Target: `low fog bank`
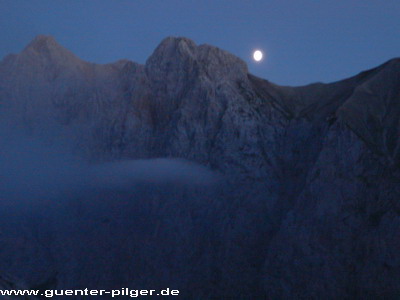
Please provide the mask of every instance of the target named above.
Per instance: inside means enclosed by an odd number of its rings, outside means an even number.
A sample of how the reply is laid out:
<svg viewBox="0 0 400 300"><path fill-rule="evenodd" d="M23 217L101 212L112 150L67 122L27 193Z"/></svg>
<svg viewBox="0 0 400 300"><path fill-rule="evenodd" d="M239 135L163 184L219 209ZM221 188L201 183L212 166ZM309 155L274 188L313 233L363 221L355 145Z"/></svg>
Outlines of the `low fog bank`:
<svg viewBox="0 0 400 300"><path fill-rule="evenodd" d="M166 158L131 160L121 160L103 163L90 163L74 155L67 144L58 144L40 137L31 137L21 134L17 136L13 136L11 140L7 135L0 136L0 188L2 203L10 203L14 206L31 204L40 206L40 201L54 200L58 201L68 195L107 190L117 190L128 191L139 184L169 184L206 187L215 184L221 180L221 176L203 166L182 159Z"/></svg>
<svg viewBox="0 0 400 300"><path fill-rule="evenodd" d="M75 154L68 142L45 135L35 136L3 130L0 139L0 236L3 244L0 250L0 271L8 278L14 278L15 284L34 288L38 286L44 289L86 288L101 289L129 287L146 289L169 288L179 289L188 297L196 295L204 298L221 295L253 294L262 293L259 283L264 249L263 238L267 231L263 190L228 184L221 175L203 166L181 159L166 158L116 161L98 164L85 161Z"/></svg>
<svg viewBox="0 0 400 300"><path fill-rule="evenodd" d="M215 184L222 179L217 173L213 172L205 167L183 159L163 158L155 159L125 160L120 161L105 163L99 165L91 166L88 173L90 181L94 187L101 187L111 189L121 189L126 190L134 183L157 184L204 185L204 189L209 185Z"/></svg>

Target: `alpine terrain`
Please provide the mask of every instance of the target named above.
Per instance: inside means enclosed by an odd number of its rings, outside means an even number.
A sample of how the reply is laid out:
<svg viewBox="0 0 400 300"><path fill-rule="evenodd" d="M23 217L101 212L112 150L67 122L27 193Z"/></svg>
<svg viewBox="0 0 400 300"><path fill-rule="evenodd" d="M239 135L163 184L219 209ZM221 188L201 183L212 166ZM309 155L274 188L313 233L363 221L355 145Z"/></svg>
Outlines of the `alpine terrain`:
<svg viewBox="0 0 400 300"><path fill-rule="evenodd" d="M180 299L400 299L400 59L395 59L350 78L329 84L317 83L299 87L280 86L249 73L246 65L240 58L210 45L196 45L191 39L171 37L164 39L144 65L125 60L103 65L83 61L49 36L37 36L21 53L8 55L0 63L0 287L21 286L32 289L171 289L179 290Z"/></svg>

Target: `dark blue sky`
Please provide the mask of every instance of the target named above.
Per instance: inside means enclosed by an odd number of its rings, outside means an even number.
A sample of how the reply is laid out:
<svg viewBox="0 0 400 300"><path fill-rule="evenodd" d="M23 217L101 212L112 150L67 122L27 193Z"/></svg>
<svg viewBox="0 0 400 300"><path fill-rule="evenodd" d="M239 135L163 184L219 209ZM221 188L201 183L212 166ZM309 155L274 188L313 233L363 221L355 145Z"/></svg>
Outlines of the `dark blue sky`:
<svg viewBox="0 0 400 300"><path fill-rule="evenodd" d="M143 64L161 40L167 36L183 36L191 38L198 44L207 43L220 47L244 59L248 64L251 73L283 85L298 85L318 81L329 82L344 78L380 64L391 58L400 56L400 0L394 0L311 0L263 0L243 1L227 0L161 0L157 1L147 0L57 0L0 0L0 58L9 53L17 53L37 34L51 34L63 45L85 60L101 63L112 62L124 57ZM261 63L257 64L251 61L251 54L254 48L261 48L266 54L266 59Z"/></svg>

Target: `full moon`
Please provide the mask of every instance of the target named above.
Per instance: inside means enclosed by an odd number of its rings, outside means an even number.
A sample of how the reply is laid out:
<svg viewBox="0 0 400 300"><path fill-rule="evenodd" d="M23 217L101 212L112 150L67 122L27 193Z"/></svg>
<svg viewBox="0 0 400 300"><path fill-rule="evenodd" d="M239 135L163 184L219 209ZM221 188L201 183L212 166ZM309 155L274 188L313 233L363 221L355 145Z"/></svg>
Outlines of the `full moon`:
<svg viewBox="0 0 400 300"><path fill-rule="evenodd" d="M253 56L254 60L258 62L262 60L263 56L263 54L260 50L256 50L255 52L254 50Z"/></svg>

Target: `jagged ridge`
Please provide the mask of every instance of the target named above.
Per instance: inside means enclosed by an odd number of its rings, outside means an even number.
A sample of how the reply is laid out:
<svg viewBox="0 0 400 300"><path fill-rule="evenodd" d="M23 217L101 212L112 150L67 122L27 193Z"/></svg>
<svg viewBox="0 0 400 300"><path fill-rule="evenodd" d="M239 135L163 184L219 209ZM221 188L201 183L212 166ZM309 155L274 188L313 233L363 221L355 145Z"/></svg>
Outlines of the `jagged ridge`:
<svg viewBox="0 0 400 300"><path fill-rule="evenodd" d="M169 37L162 41L143 66L126 60L104 65L85 62L57 44L52 37L39 36L19 54L6 57L0 64L0 102L3 114L13 123L35 133L42 128L56 130L57 135L70 141L75 151L92 161L111 160L128 158L176 157L192 160L221 172L236 186L245 186L244 192L228 196L225 210L236 213L227 221L235 229L220 234L232 237L230 250L237 250L236 236L246 240L241 261L236 256L232 258L245 272L229 270L237 282L222 275L212 283L234 294L247 295L252 290L256 298L267 295L273 298L349 298L386 296L390 298L399 295L400 266L398 262L399 200L400 125L398 116L400 112L400 60L396 59L347 79L329 84L317 83L301 87L283 87L249 74L245 63L233 55L209 45L197 45L189 39ZM239 230L242 218L247 232ZM242 279L249 285L243 286L237 283ZM230 227L217 221L221 228ZM227 269L222 268L217 272L224 273Z"/></svg>

